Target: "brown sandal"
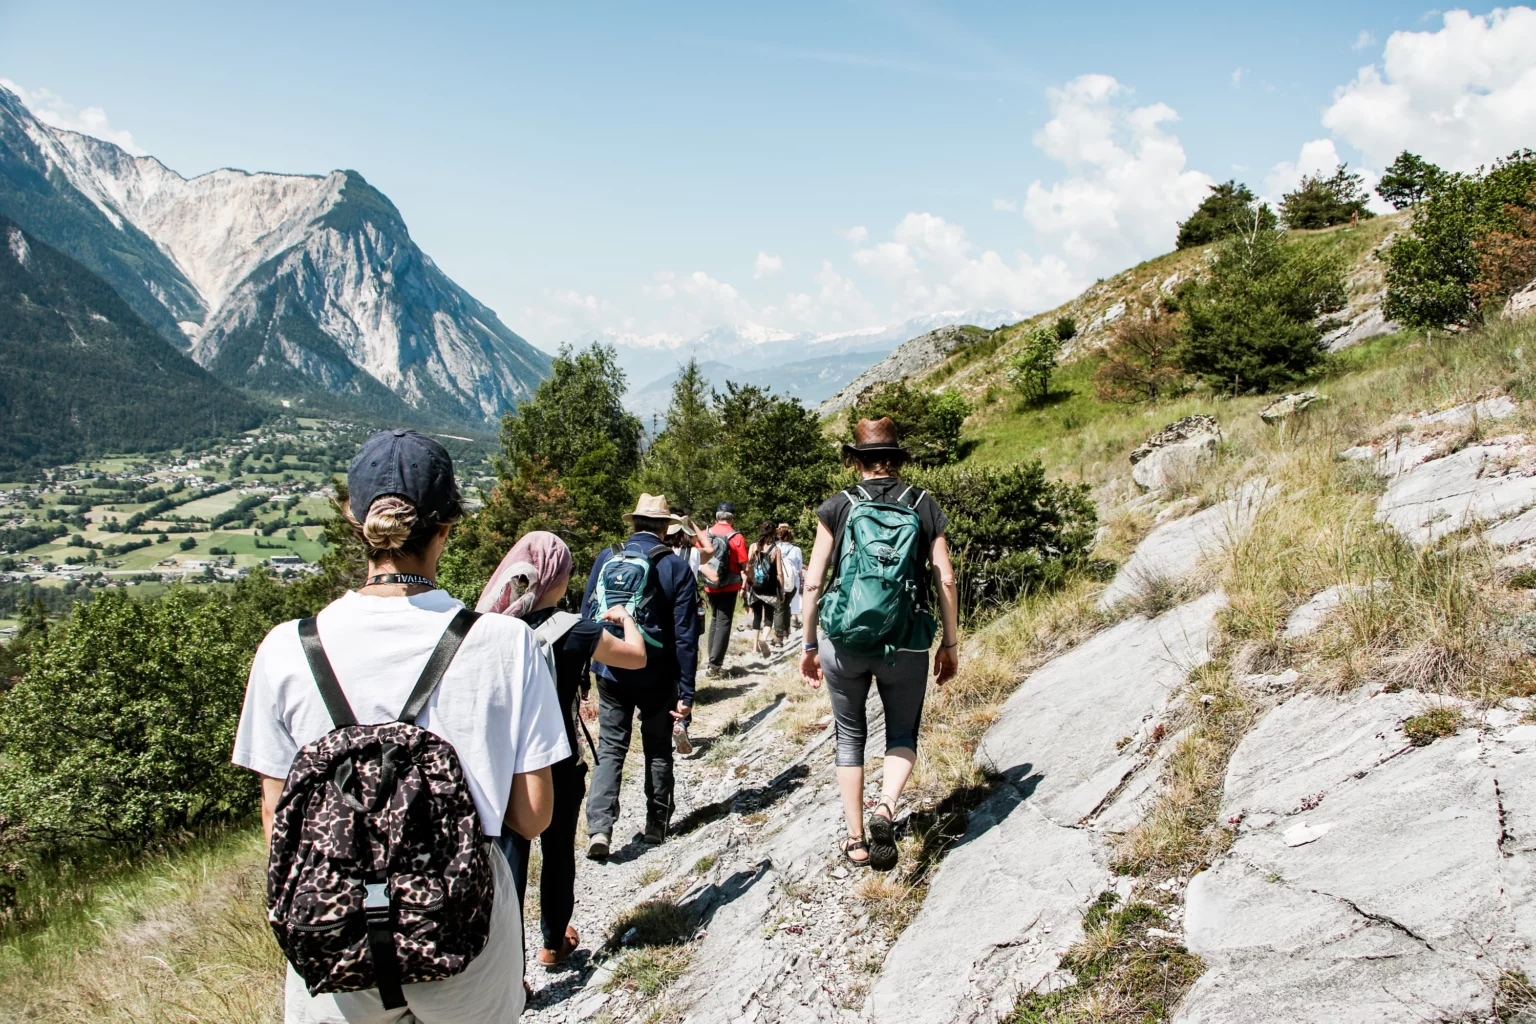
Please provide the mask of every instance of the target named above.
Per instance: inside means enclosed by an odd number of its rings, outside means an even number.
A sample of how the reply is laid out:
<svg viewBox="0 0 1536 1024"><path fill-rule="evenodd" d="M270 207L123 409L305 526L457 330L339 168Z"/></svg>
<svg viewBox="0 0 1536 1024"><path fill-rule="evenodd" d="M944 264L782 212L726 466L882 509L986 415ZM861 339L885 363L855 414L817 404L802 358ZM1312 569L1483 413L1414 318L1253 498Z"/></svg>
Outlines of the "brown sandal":
<svg viewBox="0 0 1536 1024"><path fill-rule="evenodd" d="M546 968L552 968L557 966L570 956L578 947L580 939L578 932L574 927L568 926L562 939L559 950L552 950L545 948L538 950L537 957L539 963Z"/></svg>
<svg viewBox="0 0 1536 1024"><path fill-rule="evenodd" d="M869 838L869 865L876 870L887 871L895 867L899 856L895 841L894 820L895 810L888 801L883 799L877 803L869 816L867 827ZM878 813L882 807L889 811L889 816Z"/></svg>
<svg viewBox="0 0 1536 1024"><path fill-rule="evenodd" d="M869 847L863 838L850 835L841 840L840 848L844 859L849 863L857 867L869 867ZM864 859L858 859L852 856L853 851L863 850L866 855Z"/></svg>

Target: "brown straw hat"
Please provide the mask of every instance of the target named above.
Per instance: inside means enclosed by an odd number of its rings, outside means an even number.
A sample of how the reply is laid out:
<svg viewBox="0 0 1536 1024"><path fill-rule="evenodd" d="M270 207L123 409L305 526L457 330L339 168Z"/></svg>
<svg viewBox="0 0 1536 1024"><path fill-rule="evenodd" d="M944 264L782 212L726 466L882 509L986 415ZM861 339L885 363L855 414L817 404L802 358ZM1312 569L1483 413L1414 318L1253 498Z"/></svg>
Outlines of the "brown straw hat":
<svg viewBox="0 0 1536 1024"><path fill-rule="evenodd" d="M910 452L898 442L897 429L893 420L887 416L875 420L862 419L856 424L853 443L842 445L842 452L845 457L853 457L865 455L893 454L909 458Z"/></svg>
<svg viewBox="0 0 1536 1024"><path fill-rule="evenodd" d="M683 518L672 512L664 495L653 495L642 492L638 500L635 510L622 516L626 521L632 521L636 517L679 523L683 522Z"/></svg>

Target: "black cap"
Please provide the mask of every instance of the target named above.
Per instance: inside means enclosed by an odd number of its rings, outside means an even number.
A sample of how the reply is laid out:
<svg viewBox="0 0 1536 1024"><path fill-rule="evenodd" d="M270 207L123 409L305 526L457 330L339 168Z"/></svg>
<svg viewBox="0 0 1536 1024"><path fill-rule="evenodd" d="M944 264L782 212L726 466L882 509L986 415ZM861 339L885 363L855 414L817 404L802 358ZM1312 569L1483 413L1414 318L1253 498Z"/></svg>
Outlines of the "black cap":
<svg viewBox="0 0 1536 1024"><path fill-rule="evenodd" d="M717 514L735 515L735 508L733 503L728 501L722 501L717 508Z"/></svg>
<svg viewBox="0 0 1536 1024"><path fill-rule="evenodd" d="M400 495L415 506L419 515L438 520L454 501L457 492L451 456L440 443L413 430L396 429L376 433L365 442L352 462L348 472L349 508L358 522L364 521L373 502L384 495Z"/></svg>

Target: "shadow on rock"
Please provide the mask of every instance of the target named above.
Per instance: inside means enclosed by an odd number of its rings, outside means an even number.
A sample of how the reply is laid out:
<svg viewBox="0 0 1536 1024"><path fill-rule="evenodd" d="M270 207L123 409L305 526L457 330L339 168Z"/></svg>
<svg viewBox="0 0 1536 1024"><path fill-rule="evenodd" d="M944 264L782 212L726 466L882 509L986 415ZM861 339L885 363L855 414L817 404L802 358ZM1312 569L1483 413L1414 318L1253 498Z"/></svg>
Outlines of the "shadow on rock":
<svg viewBox="0 0 1536 1024"><path fill-rule="evenodd" d="M698 807L672 824L671 835L678 836L687 834L724 817L734 810L749 813L770 807L802 786L810 774L810 768L804 764L797 764L789 767L764 786L740 789L721 800Z"/></svg>
<svg viewBox="0 0 1536 1024"><path fill-rule="evenodd" d="M909 815L904 824L905 830L921 839L916 861L909 878L914 881L930 874L944 856L1007 818L1012 812L1032 795L1044 776L1033 772L1033 764L1023 763L989 778L981 785L961 787L931 810ZM974 817L978 828L970 829Z"/></svg>

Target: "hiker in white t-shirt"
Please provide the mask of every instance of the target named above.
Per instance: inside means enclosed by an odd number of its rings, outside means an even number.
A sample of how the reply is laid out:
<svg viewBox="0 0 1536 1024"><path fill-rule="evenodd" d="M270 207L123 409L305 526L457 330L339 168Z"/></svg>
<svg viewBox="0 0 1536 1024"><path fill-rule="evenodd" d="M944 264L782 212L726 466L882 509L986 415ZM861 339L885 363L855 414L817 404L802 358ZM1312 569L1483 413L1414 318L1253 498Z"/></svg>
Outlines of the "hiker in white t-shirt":
<svg viewBox="0 0 1536 1024"><path fill-rule="evenodd" d="M318 612L318 634L348 704L362 725L395 720L441 637L464 605L435 586L437 566L452 523L463 515L449 455L438 443L415 432L396 430L370 437L349 469L349 518L368 555L368 581ZM415 724L447 741L455 750L487 840L509 828L525 838L539 835L552 819L551 767L571 754L550 673L533 631L518 618L487 614L476 620ZM288 967L284 1020L290 1024L475 1024L516 1018L524 1008L522 923L512 870L491 843L494 893L489 940L463 971L440 981L402 985L407 1007L387 1011L377 989L312 996L292 966ZM296 621L271 630L253 660L232 761L262 775L262 813L268 833L290 767L298 750L332 731L332 720L305 655Z"/></svg>

